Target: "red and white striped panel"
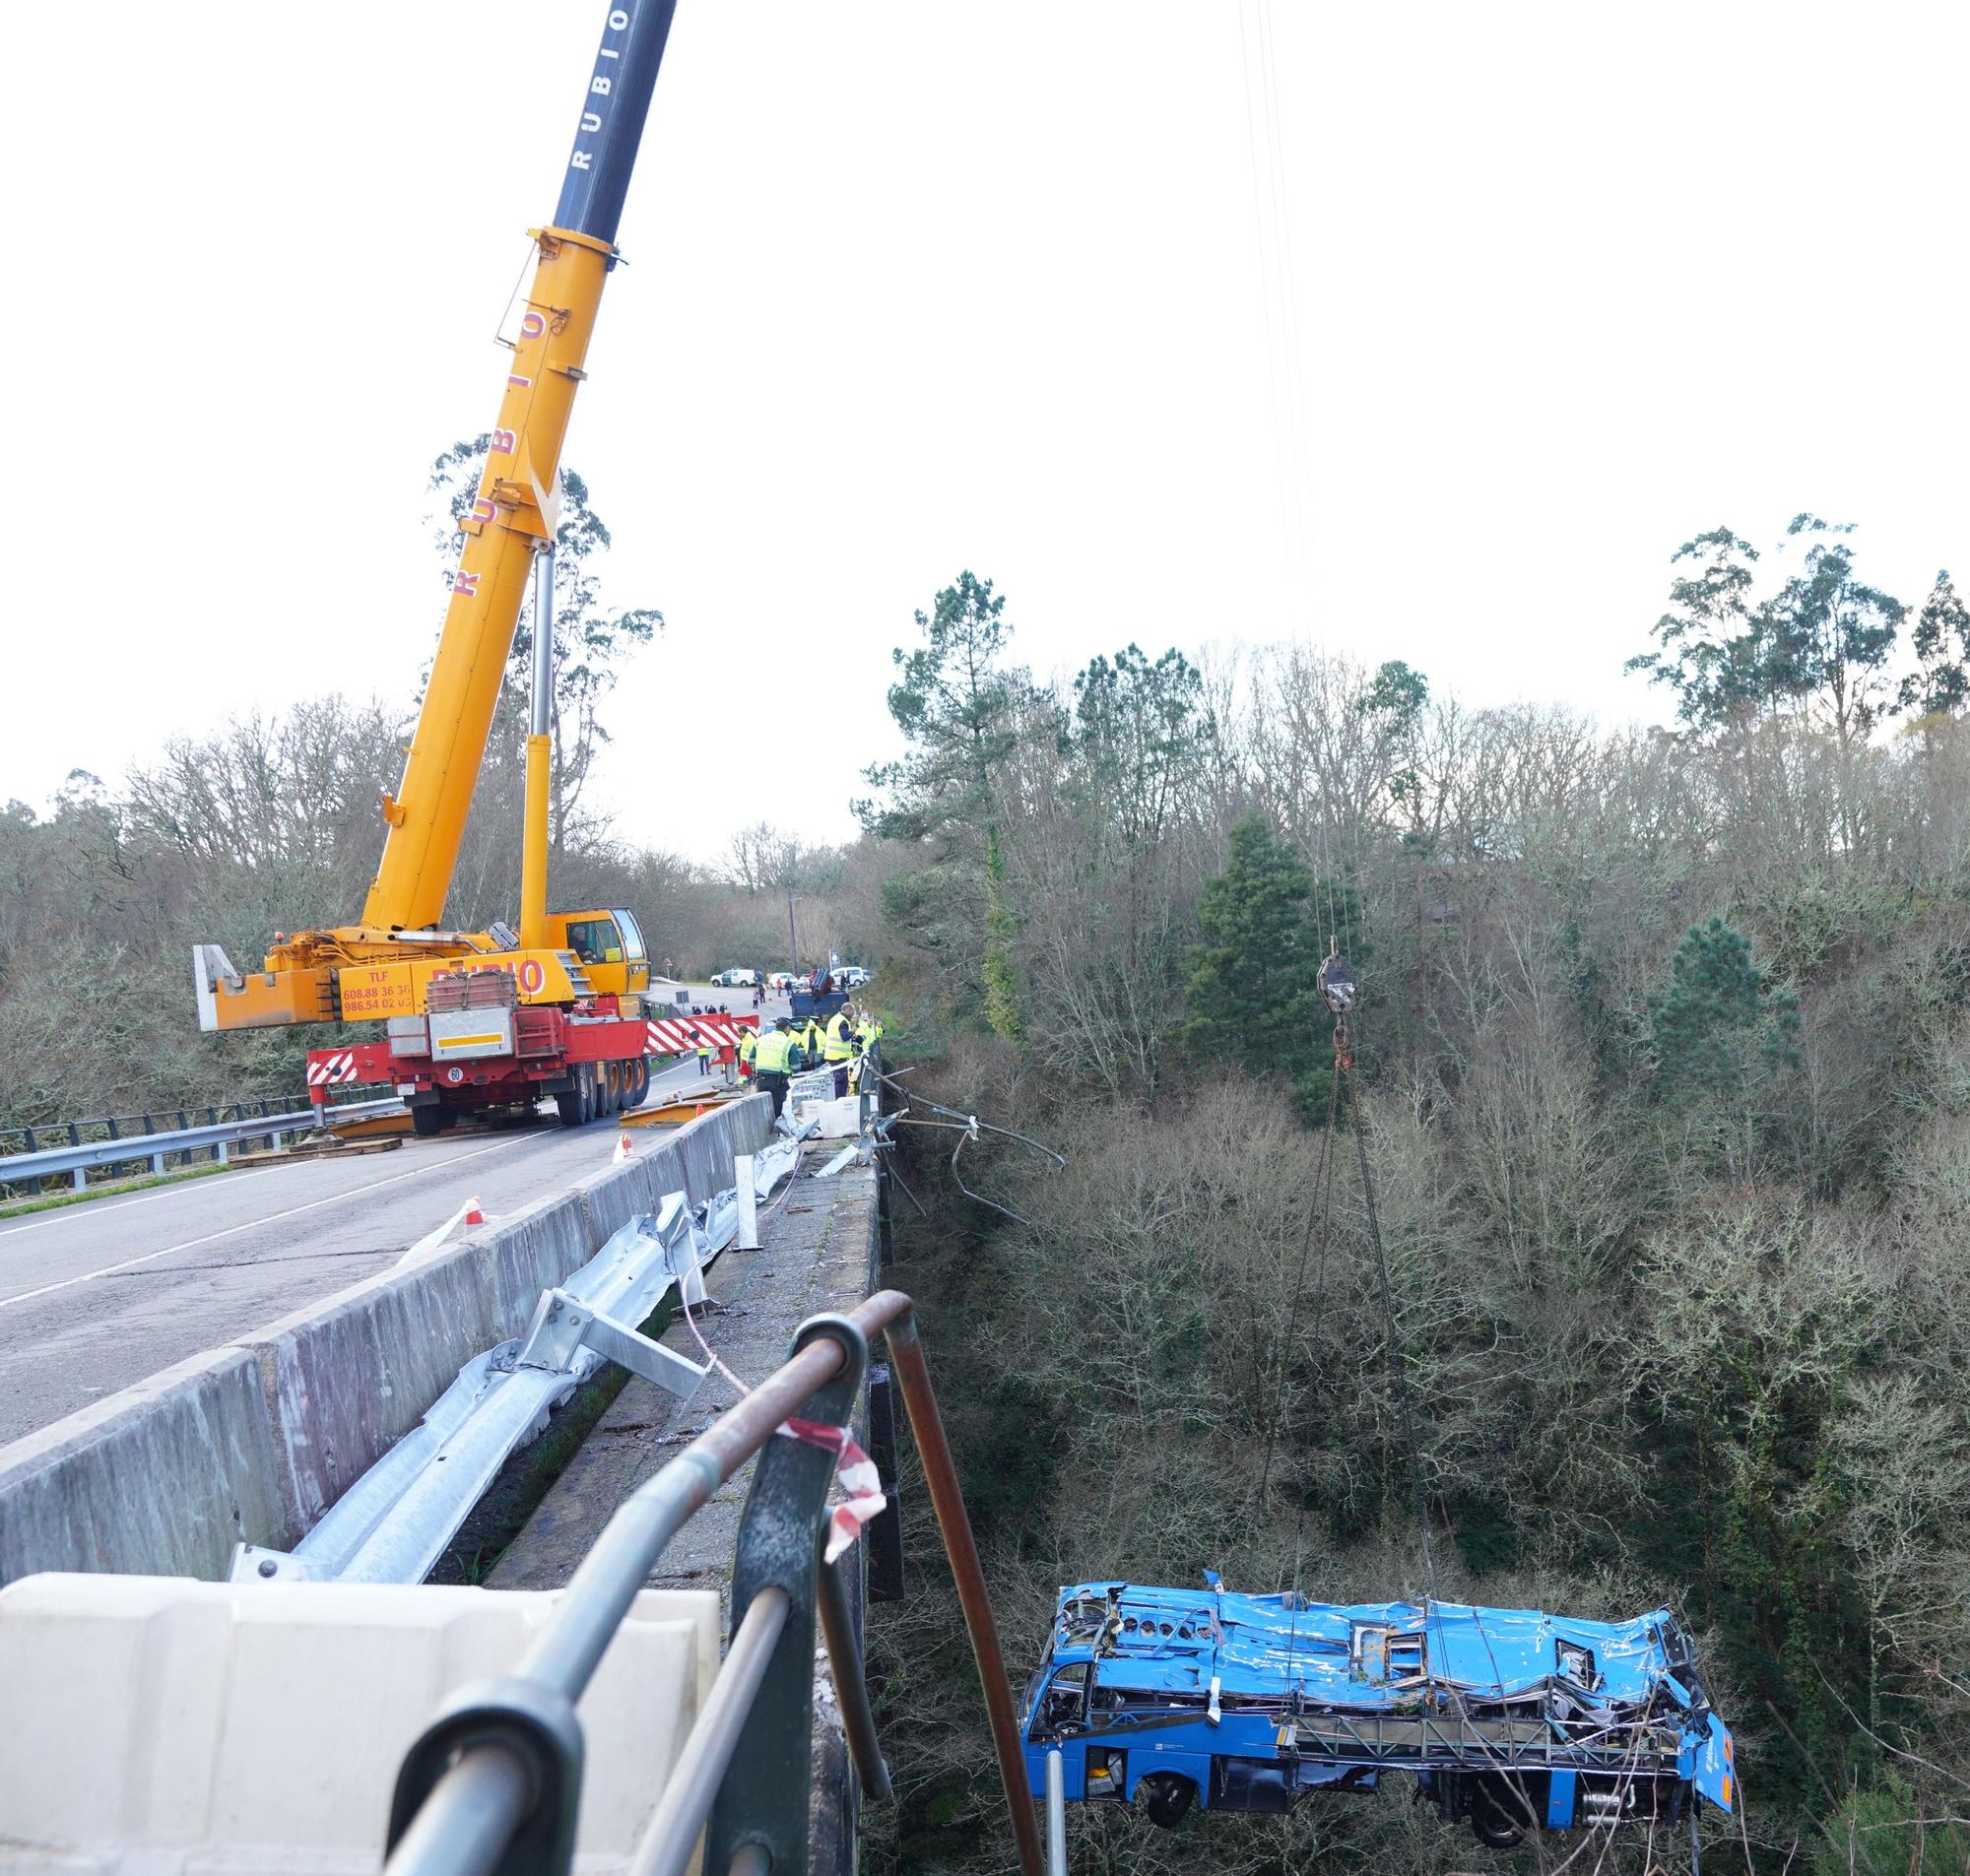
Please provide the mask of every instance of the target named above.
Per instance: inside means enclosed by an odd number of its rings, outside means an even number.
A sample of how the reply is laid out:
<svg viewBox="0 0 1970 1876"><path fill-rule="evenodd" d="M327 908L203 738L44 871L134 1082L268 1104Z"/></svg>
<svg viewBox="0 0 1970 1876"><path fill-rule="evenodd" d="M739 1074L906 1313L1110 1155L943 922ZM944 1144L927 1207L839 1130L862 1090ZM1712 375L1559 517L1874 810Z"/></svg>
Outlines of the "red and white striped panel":
<svg viewBox="0 0 1970 1876"><path fill-rule="evenodd" d="M737 1048L740 1035L752 1025L738 1023L729 1013L646 1021L647 1053L661 1055L693 1054L699 1043L688 1033L693 1029L699 1032L699 1039L709 1039L715 1048Z"/></svg>
<svg viewBox="0 0 1970 1876"><path fill-rule="evenodd" d="M353 1082L358 1078L355 1050L343 1051L310 1053L306 1069L306 1085L313 1087Z"/></svg>

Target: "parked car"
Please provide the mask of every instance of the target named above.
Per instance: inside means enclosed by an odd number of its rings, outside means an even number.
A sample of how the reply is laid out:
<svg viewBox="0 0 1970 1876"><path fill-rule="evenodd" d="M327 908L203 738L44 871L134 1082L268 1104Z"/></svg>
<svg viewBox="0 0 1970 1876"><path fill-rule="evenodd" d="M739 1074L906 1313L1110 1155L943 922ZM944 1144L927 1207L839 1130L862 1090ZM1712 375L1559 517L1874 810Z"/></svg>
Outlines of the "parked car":
<svg viewBox="0 0 1970 1876"><path fill-rule="evenodd" d="M715 988L757 988L761 981L760 974L756 969L735 968L726 970L711 977L708 983Z"/></svg>
<svg viewBox="0 0 1970 1876"><path fill-rule="evenodd" d="M775 971L768 976L767 987L772 990L781 992L790 991L797 981L791 972L783 971Z"/></svg>
<svg viewBox="0 0 1970 1876"><path fill-rule="evenodd" d="M837 984L846 989L857 989L871 982L871 973L866 969L853 965L841 967L835 974Z"/></svg>

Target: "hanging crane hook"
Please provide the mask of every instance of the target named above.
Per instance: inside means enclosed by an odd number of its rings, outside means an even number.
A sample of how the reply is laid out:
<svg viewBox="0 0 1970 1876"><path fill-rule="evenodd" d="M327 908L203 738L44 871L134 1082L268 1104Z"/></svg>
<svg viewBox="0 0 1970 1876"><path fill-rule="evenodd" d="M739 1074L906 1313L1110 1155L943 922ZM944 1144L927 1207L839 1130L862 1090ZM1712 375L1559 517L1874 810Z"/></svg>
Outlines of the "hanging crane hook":
<svg viewBox="0 0 1970 1876"><path fill-rule="evenodd" d="M1352 1065L1351 1040L1347 1032L1346 1016L1356 1001L1359 987L1357 975L1350 963L1340 953L1337 937L1330 936L1330 952L1320 966L1316 981L1323 1000L1335 1018L1334 1040L1338 1067L1345 1069Z"/></svg>

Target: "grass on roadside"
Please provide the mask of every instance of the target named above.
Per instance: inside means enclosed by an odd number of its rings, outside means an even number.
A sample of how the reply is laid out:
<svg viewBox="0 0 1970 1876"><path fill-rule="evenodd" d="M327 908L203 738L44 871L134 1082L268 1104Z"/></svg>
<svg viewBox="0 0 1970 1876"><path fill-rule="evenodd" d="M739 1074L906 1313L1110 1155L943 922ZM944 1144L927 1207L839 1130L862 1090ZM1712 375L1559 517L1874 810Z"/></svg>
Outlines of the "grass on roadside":
<svg viewBox="0 0 1970 1876"><path fill-rule="evenodd" d="M232 1170L234 1166L210 1164L187 1168L161 1175L153 1174L91 1186L82 1191L70 1191L9 1201L0 1206L0 1220L88 1202L94 1199L186 1182Z"/></svg>

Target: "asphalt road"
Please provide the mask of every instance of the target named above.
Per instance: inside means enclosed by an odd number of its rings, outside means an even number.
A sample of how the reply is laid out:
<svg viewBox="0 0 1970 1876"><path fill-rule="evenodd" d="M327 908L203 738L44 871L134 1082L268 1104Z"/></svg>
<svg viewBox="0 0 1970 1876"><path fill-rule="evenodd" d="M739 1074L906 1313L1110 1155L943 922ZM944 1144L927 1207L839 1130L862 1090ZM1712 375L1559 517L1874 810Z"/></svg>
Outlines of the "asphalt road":
<svg viewBox="0 0 1970 1876"><path fill-rule="evenodd" d="M608 1120L566 1131L550 1121L528 1130L457 1132L349 1159L258 1166L0 1222L0 1444L21 1437L142 1378L309 1306L394 1263L410 1246L475 1197L491 1219L515 1211L610 1162L619 1132ZM701 1077L689 1059L653 1077L653 1090L689 1089ZM750 993L713 993L706 987L693 995L694 1007L723 1002L737 1013L751 1010Z"/></svg>

